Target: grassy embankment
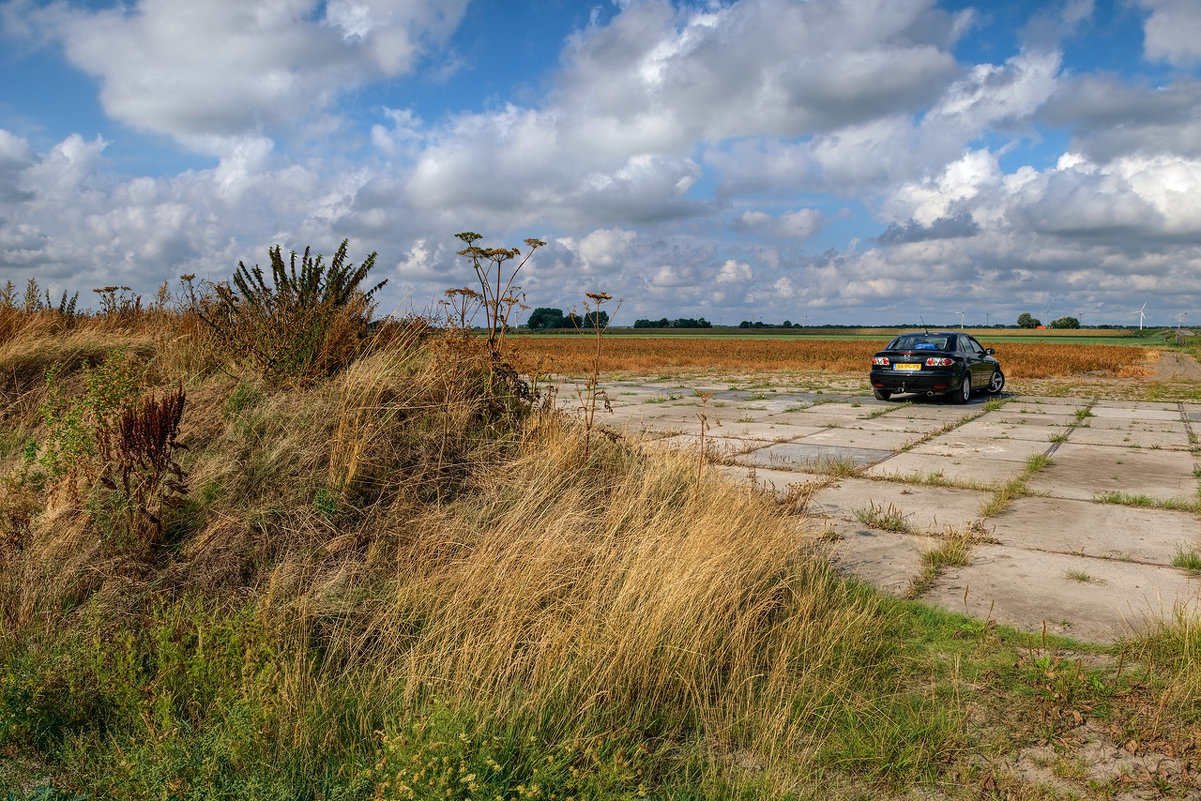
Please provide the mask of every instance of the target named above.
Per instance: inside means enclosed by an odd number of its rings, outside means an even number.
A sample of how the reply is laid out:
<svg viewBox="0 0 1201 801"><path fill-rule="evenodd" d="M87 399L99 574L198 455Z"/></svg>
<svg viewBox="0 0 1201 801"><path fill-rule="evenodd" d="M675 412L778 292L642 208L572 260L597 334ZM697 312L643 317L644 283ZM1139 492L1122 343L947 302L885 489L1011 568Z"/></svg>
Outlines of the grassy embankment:
<svg viewBox="0 0 1201 801"><path fill-rule="evenodd" d="M1122 647L1118 666L1086 667L1009 631L889 598L839 578L804 548L806 535L774 501L697 474L693 460L642 453L636 443L599 437L530 401L473 338L392 321L366 335L366 306L342 306L292 325L210 297L188 311L118 304L95 316L0 307L0 366L5 402L0 444L0 787L12 799L789 798L879 798L930 785L947 797L1049 797L1003 770L1001 757L1024 743L1056 743L1084 717L1128 739L1197 754L1201 636L1183 623Z"/></svg>

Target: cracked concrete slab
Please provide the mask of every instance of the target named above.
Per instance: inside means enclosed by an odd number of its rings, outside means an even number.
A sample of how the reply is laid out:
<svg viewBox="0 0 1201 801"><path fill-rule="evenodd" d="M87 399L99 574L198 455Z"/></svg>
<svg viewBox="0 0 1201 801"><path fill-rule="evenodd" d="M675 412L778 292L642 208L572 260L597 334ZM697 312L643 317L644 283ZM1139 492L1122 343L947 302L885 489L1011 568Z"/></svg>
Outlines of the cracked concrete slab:
<svg viewBox="0 0 1201 801"><path fill-rule="evenodd" d="M1147 451L1124 448L1068 443L1062 445L1054 454L1052 464L1032 477L1027 483L1032 491L1056 497L1089 500L1104 493L1121 493L1127 496L1144 495L1153 500L1174 500L1195 503L1198 499L1198 479L1192 475L1194 461L1191 454L1168 450Z"/></svg>
<svg viewBox="0 0 1201 801"><path fill-rule="evenodd" d="M963 529L979 521L981 509L991 496L986 492L926 486L919 486L857 478L841 478L817 490L811 496L805 510L809 514L840 518L847 521L857 521L859 512L870 512L873 508L886 512L894 510L901 515L906 525L915 531L941 534L949 527Z"/></svg>
<svg viewBox="0 0 1201 801"><path fill-rule="evenodd" d="M1136 508L1057 498L1028 497L1015 499L991 521L992 535L1003 544L1017 546L1033 551L1055 552L1123 561L1133 561L1168 566L1178 552L1201 549L1201 516L1186 511Z"/></svg>
<svg viewBox="0 0 1201 801"><path fill-rule="evenodd" d="M807 492L829 480L830 476L815 473L765 468L757 468L739 465L714 465L713 469L738 484L744 485L753 490L771 492L781 501L796 492Z"/></svg>
<svg viewBox="0 0 1201 801"><path fill-rule="evenodd" d="M732 458L739 464L769 467L794 467L798 469L811 469L818 472L840 469L846 461L856 467L861 467L890 456L892 452L888 450L828 445L809 445L796 442L774 444L741 453Z"/></svg>
<svg viewBox="0 0 1201 801"><path fill-rule="evenodd" d="M1105 445L1119 447L1142 448L1152 449L1163 448L1177 450L1188 450L1192 447L1186 430L1183 424L1176 424L1173 430L1160 430L1105 428L1076 428L1070 431L1068 441L1075 444Z"/></svg>
<svg viewBox="0 0 1201 801"><path fill-rule="evenodd" d="M977 437L962 437L957 430L948 434L914 447L910 453L938 456L950 460L951 464L957 465L970 464L982 459L1020 462L1024 464L1032 455L1045 453L1052 445L1045 437L1040 440L1014 439L984 439Z"/></svg>
<svg viewBox="0 0 1201 801"><path fill-rule="evenodd" d="M940 453L921 453L909 452L893 456L870 467L866 472L867 476L899 478L919 483L930 483L931 478L965 486L1000 485L1019 475L1024 469L1024 461L1009 459L976 458L960 460L952 459Z"/></svg>
<svg viewBox="0 0 1201 801"><path fill-rule="evenodd" d="M1169 619L1180 605L1196 604L1201 584L1180 569L1042 552L1034 559L1026 549L1001 545L978 545L973 551L971 564L945 572L921 599L980 619L993 619L1030 632L1039 632L1045 623L1048 633L1099 642L1112 641L1161 620Z"/></svg>
<svg viewBox="0 0 1201 801"><path fill-rule="evenodd" d="M797 444L863 448L893 451L904 447L921 438L923 434L918 432L871 431L854 428L826 428L807 435L797 441Z"/></svg>
<svg viewBox="0 0 1201 801"><path fill-rule="evenodd" d="M872 530L857 523L833 521L828 528L838 539L828 550L829 558L834 567L844 574L853 576L897 597L902 597L909 592L913 579L920 571L924 554L938 547L942 541L932 537L893 535Z"/></svg>

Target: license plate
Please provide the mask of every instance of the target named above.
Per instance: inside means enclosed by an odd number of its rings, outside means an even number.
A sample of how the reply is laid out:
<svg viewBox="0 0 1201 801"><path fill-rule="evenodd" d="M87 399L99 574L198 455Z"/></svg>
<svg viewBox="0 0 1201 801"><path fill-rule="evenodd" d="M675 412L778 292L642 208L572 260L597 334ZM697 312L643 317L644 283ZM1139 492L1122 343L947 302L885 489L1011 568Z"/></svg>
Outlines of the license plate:
<svg viewBox="0 0 1201 801"><path fill-rule="evenodd" d="M894 365L894 369L901 370L920 370L921 367L920 363L898 363Z"/></svg>

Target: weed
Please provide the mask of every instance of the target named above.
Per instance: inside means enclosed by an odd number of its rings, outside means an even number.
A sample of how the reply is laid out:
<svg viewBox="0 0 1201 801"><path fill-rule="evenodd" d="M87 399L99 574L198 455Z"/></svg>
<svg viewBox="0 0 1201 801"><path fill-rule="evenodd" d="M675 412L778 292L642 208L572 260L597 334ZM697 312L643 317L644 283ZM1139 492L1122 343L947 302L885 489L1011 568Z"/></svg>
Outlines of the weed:
<svg viewBox="0 0 1201 801"><path fill-rule="evenodd" d="M999 411L1008 401L1003 399L991 398L986 401L983 408L988 412Z"/></svg>
<svg viewBox="0 0 1201 801"><path fill-rule="evenodd" d="M1089 408L1082 408L1075 410L1074 415L1077 423L1081 423L1087 419L1095 416Z"/></svg>
<svg viewBox="0 0 1201 801"><path fill-rule="evenodd" d="M804 464L805 469L814 472L839 477L848 477L856 474L858 469L850 457L824 454Z"/></svg>
<svg viewBox="0 0 1201 801"><path fill-rule="evenodd" d="M1032 475L1046 468L1054 463L1052 459L1044 454L1040 453L1036 453L1027 458L1025 470L1027 476Z"/></svg>
<svg viewBox="0 0 1201 801"><path fill-rule="evenodd" d="M464 257L471 263L480 287L479 299L485 311L489 352L497 359L501 351L505 332L510 325L510 317L515 306L519 306L524 297L514 282L519 272L537 249L547 243L534 238L528 238L524 240L528 248L525 257L510 270L506 271L504 263L521 255L518 248L482 248L475 245L483 236L473 232L463 232L455 235L467 246L457 254Z"/></svg>
<svg viewBox="0 0 1201 801"><path fill-rule="evenodd" d="M912 513L904 513L892 504L886 506L878 506L871 501L866 509L859 509L854 512L856 518L866 526L880 530L906 534L917 534L906 518L912 517Z"/></svg>
<svg viewBox="0 0 1201 801"><path fill-rule="evenodd" d="M1053 434L1048 437L1049 442L1059 444L1068 441L1068 435L1065 431L1065 433Z"/></svg>
<svg viewBox="0 0 1201 801"><path fill-rule="evenodd" d="M386 279L366 291L360 286L374 266L376 253L372 253L357 267L347 263L348 240L343 241L327 266L320 254L313 258L306 247L297 271L297 254L292 252L290 262L285 262L279 245L267 251L271 260L269 280L259 266L248 268L240 262L231 282L205 283L198 289L191 284L191 276L184 277L190 310L214 331L221 348L234 358L249 361L267 380L313 379L328 375L346 366L358 353L367 336L374 294L386 284Z"/></svg>
<svg viewBox="0 0 1201 801"><path fill-rule="evenodd" d="M705 455L705 441L708 425L707 406L714 393L697 390L696 395L701 399L702 409L698 414L698 418L700 426L699 445L698 452L697 474L699 479L702 473Z"/></svg>
<svg viewBox="0 0 1201 801"><path fill-rule="evenodd" d="M948 567L966 566L970 564L970 554L973 538L971 530L961 531L949 528L942 536L944 541L937 547L927 551L921 556L922 567L919 573L912 578L906 596L912 599L917 598L931 587Z"/></svg>
<svg viewBox="0 0 1201 801"><path fill-rule="evenodd" d="M114 426L100 428L97 439L99 455L102 463L100 483L118 495L127 512L129 527L139 539L154 545L160 543L163 532L163 507L179 507L187 490L184 471L176 460L176 452L183 447L177 440L186 398L185 391L181 387L167 393L161 398L147 397L139 404L125 409Z"/></svg>
<svg viewBox="0 0 1201 801"><path fill-rule="evenodd" d="M1184 569L1195 575L1201 574L1201 555L1194 549L1185 550L1179 547L1172 561L1173 565Z"/></svg>
<svg viewBox="0 0 1201 801"><path fill-rule="evenodd" d="M586 315L586 320L591 320L592 326L595 336L595 348L581 401L581 408L584 417L585 433L584 456L586 460L590 454L591 436L598 399L602 401L606 410L613 411L603 388L599 388L599 380L603 338L609 326L608 316L601 317L601 306L612 297L606 293L585 293L586 300L594 306L594 310ZM618 308L622 305L619 299Z"/></svg>
<svg viewBox="0 0 1201 801"><path fill-rule="evenodd" d="M1096 584L1103 583L1101 580L1094 577L1082 570L1066 570L1065 577L1073 581L1089 584Z"/></svg>
<svg viewBox="0 0 1201 801"><path fill-rule="evenodd" d="M1096 503L1110 504L1146 508L1151 508L1195 512L1201 511L1201 500L1195 501L1187 501L1174 498L1153 498L1145 494L1129 494L1118 491L1096 494L1092 500Z"/></svg>

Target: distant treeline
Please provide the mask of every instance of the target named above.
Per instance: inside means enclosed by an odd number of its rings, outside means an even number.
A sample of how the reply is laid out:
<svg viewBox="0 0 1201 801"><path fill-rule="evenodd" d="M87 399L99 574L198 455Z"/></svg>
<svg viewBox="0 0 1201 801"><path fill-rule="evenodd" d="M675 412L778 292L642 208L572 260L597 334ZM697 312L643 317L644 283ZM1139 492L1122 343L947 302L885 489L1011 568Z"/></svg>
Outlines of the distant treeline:
<svg viewBox="0 0 1201 801"><path fill-rule="evenodd" d="M713 328L712 324L703 318L680 318L672 320L666 318L662 318L658 320L640 319L635 321L633 328Z"/></svg>
<svg viewBox="0 0 1201 801"><path fill-rule="evenodd" d="M609 326L609 316L606 311L592 312L582 315L572 312L564 313L561 309L542 307L533 309L525 325L531 330L540 330L586 328L592 329L597 328L603 329Z"/></svg>

